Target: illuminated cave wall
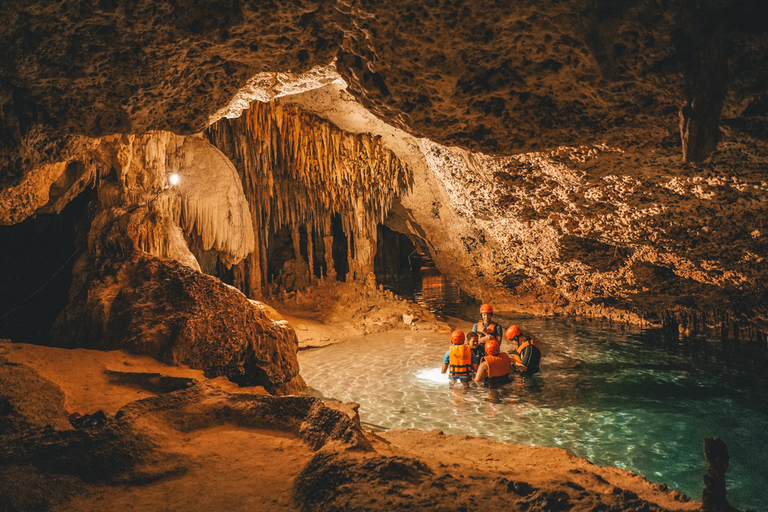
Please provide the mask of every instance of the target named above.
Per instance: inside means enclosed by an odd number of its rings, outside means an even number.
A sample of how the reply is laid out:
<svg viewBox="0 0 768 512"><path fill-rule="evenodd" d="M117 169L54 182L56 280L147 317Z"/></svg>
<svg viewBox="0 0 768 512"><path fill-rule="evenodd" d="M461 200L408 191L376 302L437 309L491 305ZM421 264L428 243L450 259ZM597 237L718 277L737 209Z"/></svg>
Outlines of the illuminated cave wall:
<svg viewBox="0 0 768 512"><path fill-rule="evenodd" d="M395 198L409 189L412 178L408 166L382 145L378 136L345 133L327 121L304 111L298 106L276 100L269 103L255 102L238 118L221 120L206 129L205 136L234 163L241 177L245 194L250 205L256 244L255 251L231 271L234 284L250 297L260 297L276 279L285 284L287 272L293 275L292 282L310 283L317 276L316 268L325 268L323 275L336 274L340 269L344 275L335 276L341 280L369 280L373 274L377 242L377 225L383 222ZM292 251L286 251L286 232L290 233ZM324 256L324 265L316 265L319 253ZM347 243L346 251L339 251L339 244ZM193 245L193 251L199 254L201 249ZM338 258L346 258L347 262L337 262ZM334 217L338 226L334 231Z"/></svg>

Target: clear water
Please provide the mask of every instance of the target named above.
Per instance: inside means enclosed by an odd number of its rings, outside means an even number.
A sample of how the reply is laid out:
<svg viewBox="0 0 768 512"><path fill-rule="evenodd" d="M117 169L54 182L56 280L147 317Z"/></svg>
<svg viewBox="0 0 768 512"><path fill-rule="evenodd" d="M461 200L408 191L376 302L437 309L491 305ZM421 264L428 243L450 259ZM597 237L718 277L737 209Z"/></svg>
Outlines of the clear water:
<svg viewBox="0 0 768 512"><path fill-rule="evenodd" d="M497 318L505 326L518 322L542 341L544 356L540 375L525 379L520 377L501 389L451 387L438 369L449 343L447 335L391 333L354 338L340 344L298 353L302 374L314 394L360 403L360 418L368 427L438 429L446 433L483 436L500 441L565 448L600 465L612 465L642 474L650 481L662 482L700 500L706 464L703 453L704 437L718 436L726 441L729 451L728 498L735 507L768 511L768 389L734 364L722 365L710 356L694 357L688 352L655 345L642 336L603 324L547 319L520 320Z"/></svg>

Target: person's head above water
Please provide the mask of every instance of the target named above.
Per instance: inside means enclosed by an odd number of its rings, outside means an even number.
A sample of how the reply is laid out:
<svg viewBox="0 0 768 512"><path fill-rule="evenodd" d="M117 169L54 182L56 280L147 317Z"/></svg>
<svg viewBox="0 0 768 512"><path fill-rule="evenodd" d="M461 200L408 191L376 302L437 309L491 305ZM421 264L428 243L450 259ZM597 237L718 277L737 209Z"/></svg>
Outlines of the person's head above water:
<svg viewBox="0 0 768 512"><path fill-rule="evenodd" d="M512 325L507 329L506 333L506 337L509 341L513 341L514 339L519 337L522 333L521 329L520 327L516 325Z"/></svg>
<svg viewBox="0 0 768 512"><path fill-rule="evenodd" d="M487 304L482 304L480 308L481 318L482 316L483 321L487 323L489 321L493 314L493 307L489 304L485 303Z"/></svg>
<svg viewBox="0 0 768 512"><path fill-rule="evenodd" d="M463 344L465 340L465 336L463 331L459 330L454 330L451 335L451 340L452 344L459 345Z"/></svg>
<svg viewBox="0 0 768 512"><path fill-rule="evenodd" d="M469 332L466 337L467 341L471 348L476 348L479 344L479 338L477 333L475 332Z"/></svg>
<svg viewBox="0 0 768 512"><path fill-rule="evenodd" d="M485 350L487 355L499 355L500 351L500 345L497 341L493 340L491 340L485 343Z"/></svg>

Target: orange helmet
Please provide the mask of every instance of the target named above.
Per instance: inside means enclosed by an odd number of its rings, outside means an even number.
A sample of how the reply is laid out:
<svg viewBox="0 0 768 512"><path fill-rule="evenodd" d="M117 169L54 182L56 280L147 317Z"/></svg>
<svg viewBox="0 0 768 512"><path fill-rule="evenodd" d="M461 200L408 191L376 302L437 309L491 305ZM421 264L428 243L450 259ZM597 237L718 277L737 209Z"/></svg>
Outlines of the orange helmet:
<svg viewBox="0 0 768 512"><path fill-rule="evenodd" d="M517 336L521 336L522 332L520 327L516 325L513 325L508 328L506 332L506 336L508 340L511 340Z"/></svg>
<svg viewBox="0 0 768 512"><path fill-rule="evenodd" d="M485 343L485 350L487 355L498 355L500 352L500 345L497 341L493 340L491 340Z"/></svg>
<svg viewBox="0 0 768 512"><path fill-rule="evenodd" d="M454 330L451 335L451 342L456 345L460 345L464 343L465 339L465 336L463 331L459 330Z"/></svg>
<svg viewBox="0 0 768 512"><path fill-rule="evenodd" d="M489 304L482 304L480 308L480 313L488 313L492 314L493 312L493 307Z"/></svg>

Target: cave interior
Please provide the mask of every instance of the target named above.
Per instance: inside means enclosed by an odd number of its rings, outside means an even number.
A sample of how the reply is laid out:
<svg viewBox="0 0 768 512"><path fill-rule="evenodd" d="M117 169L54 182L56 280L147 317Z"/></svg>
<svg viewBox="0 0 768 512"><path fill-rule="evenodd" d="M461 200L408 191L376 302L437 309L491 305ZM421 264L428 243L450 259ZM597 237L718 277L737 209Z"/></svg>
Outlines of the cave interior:
<svg viewBox="0 0 768 512"><path fill-rule="evenodd" d="M759 378L765 378L768 327L768 10L762 0L673 0L490 2L482 6L464 0L424 2L175 2L75 0L68 2L14 1L5 6L0 74L0 339L61 349L120 350L262 390L276 396L298 393L304 387L296 355L305 337L286 317L304 317L330 325L352 322L352 335L420 328L443 332L460 310L431 308L425 295L449 293L470 311L483 301L509 317L563 317L637 326L660 333L662 349L676 350L702 339L715 340L724 365L749 363ZM313 414L332 416L346 445L369 451L371 441L332 412L317 412L309 399L293 403L278 422L316 450L330 440L296 428L325 430ZM1 460L0 473L35 460L37 441ZM119 414L135 421L154 407L143 403ZM125 434L122 423L94 443L108 445ZM54 420L30 419L8 424L22 431ZM0 401L0 415L19 409L8 395ZM35 500L0 502L32 511ZM310 511L317 504L299 492L299 507ZM705 494L706 507L721 502L720 494ZM220 392L194 387L197 399ZM132 437L139 453L147 447Z"/></svg>

